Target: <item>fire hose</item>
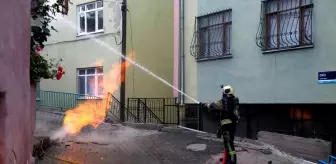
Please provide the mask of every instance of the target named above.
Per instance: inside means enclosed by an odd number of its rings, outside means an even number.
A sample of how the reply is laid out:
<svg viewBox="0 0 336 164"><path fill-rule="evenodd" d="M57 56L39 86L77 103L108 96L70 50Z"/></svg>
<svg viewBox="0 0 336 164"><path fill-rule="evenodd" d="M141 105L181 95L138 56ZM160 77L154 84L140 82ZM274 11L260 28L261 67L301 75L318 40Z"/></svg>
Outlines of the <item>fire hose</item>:
<svg viewBox="0 0 336 164"><path fill-rule="evenodd" d="M43 154L50 158L61 161L72 164L82 164L80 163L79 163L68 160L53 156L48 154L44 151L43 146L44 139L42 139L38 137L35 137L41 141L41 150Z"/></svg>

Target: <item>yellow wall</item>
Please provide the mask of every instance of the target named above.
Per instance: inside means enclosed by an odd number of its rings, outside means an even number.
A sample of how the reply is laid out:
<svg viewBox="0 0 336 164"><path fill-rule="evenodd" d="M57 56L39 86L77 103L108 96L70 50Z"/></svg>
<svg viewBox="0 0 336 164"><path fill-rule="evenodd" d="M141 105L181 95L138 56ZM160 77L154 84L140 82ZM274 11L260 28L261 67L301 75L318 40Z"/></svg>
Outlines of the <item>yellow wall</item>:
<svg viewBox="0 0 336 164"><path fill-rule="evenodd" d="M185 0L185 6L184 11L185 9L184 30L184 41L185 69L185 93L194 98L198 97L197 96L197 63L194 58L190 53L190 49L189 47L191 43L194 31L195 17L197 13L197 1L195 0ZM185 100L186 103L193 103L195 102L191 100L186 97Z"/></svg>
<svg viewBox="0 0 336 164"><path fill-rule="evenodd" d="M135 61L150 70L157 75L168 81L169 83L173 84L173 64L174 60L173 49L173 0L127 0L129 11L127 21L127 53L133 47L135 51ZM132 66L127 70L126 85L126 97L156 97L154 98L163 97L173 97L173 90L147 73L145 73L140 69Z"/></svg>

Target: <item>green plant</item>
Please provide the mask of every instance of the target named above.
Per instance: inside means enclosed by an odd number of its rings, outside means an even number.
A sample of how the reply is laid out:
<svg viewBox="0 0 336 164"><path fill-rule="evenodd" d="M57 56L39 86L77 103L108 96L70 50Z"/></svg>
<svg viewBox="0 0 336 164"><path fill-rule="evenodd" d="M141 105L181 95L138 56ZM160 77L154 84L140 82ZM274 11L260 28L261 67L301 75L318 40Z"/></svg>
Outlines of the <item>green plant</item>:
<svg viewBox="0 0 336 164"><path fill-rule="evenodd" d="M44 56L41 55L41 51L42 51L45 45L44 44L47 40L50 35L51 30L58 31L52 26L50 26L51 21L55 20L55 17L57 13L67 14L68 6L68 0L57 0L56 2L52 3L47 0L33 0L32 2L31 15L32 19L37 23L31 26L31 33L30 56L30 82L33 83L40 79L50 79L57 78L58 81L64 73L63 69L60 65L61 59L57 60L57 62L55 58L48 58L48 55Z"/></svg>

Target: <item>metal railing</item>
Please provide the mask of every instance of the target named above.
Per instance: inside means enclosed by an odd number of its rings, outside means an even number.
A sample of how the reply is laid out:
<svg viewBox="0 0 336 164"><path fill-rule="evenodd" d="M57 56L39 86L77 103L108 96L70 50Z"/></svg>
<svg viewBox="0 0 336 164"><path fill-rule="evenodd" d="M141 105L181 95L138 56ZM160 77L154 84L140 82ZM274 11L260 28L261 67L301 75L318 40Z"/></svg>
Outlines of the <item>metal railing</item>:
<svg viewBox="0 0 336 164"><path fill-rule="evenodd" d="M120 122L120 104L119 100L110 93L107 94L107 97L101 98L103 97L98 97L78 94L61 92L49 91L37 90L36 98L37 106L39 110L57 110L57 112L64 112L79 106L79 105L86 106L90 109L94 110L101 109L106 110L106 118L112 116L114 121ZM128 117L126 121L133 122L144 122L141 120L137 119L135 115L134 115L125 107L125 111L129 117Z"/></svg>
<svg viewBox="0 0 336 164"><path fill-rule="evenodd" d="M108 114L111 114L119 120L120 123L119 117L120 119L120 101L116 98L110 93L108 93L107 99L106 103ZM126 121L129 122L145 122L141 120L128 110L126 106L125 108L125 111L127 115Z"/></svg>
<svg viewBox="0 0 336 164"><path fill-rule="evenodd" d="M47 108L54 108L64 110L72 109L76 107L79 104L85 101L97 102L97 106L103 99L99 97L84 95L72 93L49 91L37 90L37 95L36 99L37 105L40 108L46 107Z"/></svg>
<svg viewBox="0 0 336 164"><path fill-rule="evenodd" d="M269 0L262 2L260 23L258 29L256 36L256 44L264 51L287 49L302 47L313 46L313 29L312 25L313 15L313 5L312 0L295 0L287 1Z"/></svg>
<svg viewBox="0 0 336 164"><path fill-rule="evenodd" d="M195 57L198 60L204 60L208 59L226 57L231 56L231 44L232 18L231 20L232 14L232 10L230 9L212 13L196 17L195 20L194 32L190 48L191 55Z"/></svg>
<svg viewBox="0 0 336 164"><path fill-rule="evenodd" d="M139 119L146 123L151 123L170 124L179 124L180 122L180 115L179 104L177 104L176 98L128 98L127 105L128 110Z"/></svg>

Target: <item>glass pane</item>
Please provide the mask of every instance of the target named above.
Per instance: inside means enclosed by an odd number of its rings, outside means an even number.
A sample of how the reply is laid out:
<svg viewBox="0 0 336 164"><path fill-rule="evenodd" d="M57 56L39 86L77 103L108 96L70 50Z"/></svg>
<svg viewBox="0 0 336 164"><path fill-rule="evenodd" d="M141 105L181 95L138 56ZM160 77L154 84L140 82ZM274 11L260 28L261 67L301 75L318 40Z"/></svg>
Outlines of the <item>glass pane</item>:
<svg viewBox="0 0 336 164"><path fill-rule="evenodd" d="M209 31L207 30L202 30L201 33L201 39L202 37L201 42L202 40L201 46L202 56L204 57L208 56L209 52Z"/></svg>
<svg viewBox="0 0 336 164"><path fill-rule="evenodd" d="M204 17L199 19L199 24L200 28L208 26L208 19L207 19Z"/></svg>
<svg viewBox="0 0 336 164"><path fill-rule="evenodd" d="M90 3L92 4L85 5L87 6L87 10L91 10L95 8L95 3Z"/></svg>
<svg viewBox="0 0 336 164"><path fill-rule="evenodd" d="M223 14L215 14L217 15L210 16L207 18L209 23L209 25L214 25L218 24L223 23Z"/></svg>
<svg viewBox="0 0 336 164"><path fill-rule="evenodd" d="M103 96L104 92L103 75L98 75L98 96Z"/></svg>
<svg viewBox="0 0 336 164"><path fill-rule="evenodd" d="M279 1L275 0L268 0L270 1L266 1L266 8L265 12L268 13L276 12L278 10L278 6L277 2Z"/></svg>
<svg viewBox="0 0 336 164"><path fill-rule="evenodd" d="M78 93L81 94L85 94L85 77L84 76L80 76L79 78L78 76Z"/></svg>
<svg viewBox="0 0 336 164"><path fill-rule="evenodd" d="M97 70L98 75L99 73L103 73L103 67L101 66L96 68Z"/></svg>
<svg viewBox="0 0 336 164"><path fill-rule="evenodd" d="M98 11L98 29L103 29L103 11L101 10L102 11Z"/></svg>
<svg viewBox="0 0 336 164"><path fill-rule="evenodd" d="M304 27L304 36L303 40L305 44L312 44L313 40L312 39L312 8L307 8L306 10L305 8L304 19L304 23L303 21L304 25L303 25Z"/></svg>
<svg viewBox="0 0 336 164"><path fill-rule="evenodd" d="M91 11L93 12L88 12L86 13L87 25L87 30L88 34L90 32L94 32L95 30L95 11Z"/></svg>
<svg viewBox="0 0 336 164"><path fill-rule="evenodd" d="M85 6L83 5L84 6L80 6L80 11L82 11L80 12L85 11Z"/></svg>
<svg viewBox="0 0 336 164"><path fill-rule="evenodd" d="M93 76L87 76L87 94L91 96L94 96L95 90L95 77Z"/></svg>
<svg viewBox="0 0 336 164"><path fill-rule="evenodd" d="M224 42L225 46L225 53L227 54L231 54L231 35L232 31L230 30L232 30L231 25L227 25L225 29L225 38Z"/></svg>
<svg viewBox="0 0 336 164"><path fill-rule="evenodd" d="M99 1L98 3L97 1L97 8L103 7L103 2Z"/></svg>
<svg viewBox="0 0 336 164"><path fill-rule="evenodd" d="M224 12L223 16L224 14L224 22L230 22L232 18L230 17L232 17L231 13L233 13L231 11L228 11Z"/></svg>
<svg viewBox="0 0 336 164"><path fill-rule="evenodd" d="M86 32L85 31L85 15L84 14L80 14L79 22L80 26L80 33Z"/></svg>
<svg viewBox="0 0 336 164"><path fill-rule="evenodd" d="M95 69L93 68L89 68L91 69L87 69L87 74L95 74Z"/></svg>
<svg viewBox="0 0 336 164"><path fill-rule="evenodd" d="M300 26L299 21L300 23L300 18L299 11L298 9L296 10L289 11L285 12L282 12L280 15L279 43L279 46L282 47L294 46L299 45L300 35L299 37L300 29L299 31Z"/></svg>
<svg viewBox="0 0 336 164"><path fill-rule="evenodd" d="M85 70L79 70L78 73L79 71L79 75L85 75Z"/></svg>
<svg viewBox="0 0 336 164"><path fill-rule="evenodd" d="M209 40L210 42L208 43L210 47L209 49L208 56L217 56L222 55L224 54L219 54L217 53L222 53L223 51L224 32L223 26L217 26L209 28Z"/></svg>
<svg viewBox="0 0 336 164"><path fill-rule="evenodd" d="M274 48L278 47L278 45L277 47L278 43L277 32L278 34L277 25L277 19L276 15L273 15L268 17L268 32L267 37L268 41L267 45L268 47L266 48Z"/></svg>

